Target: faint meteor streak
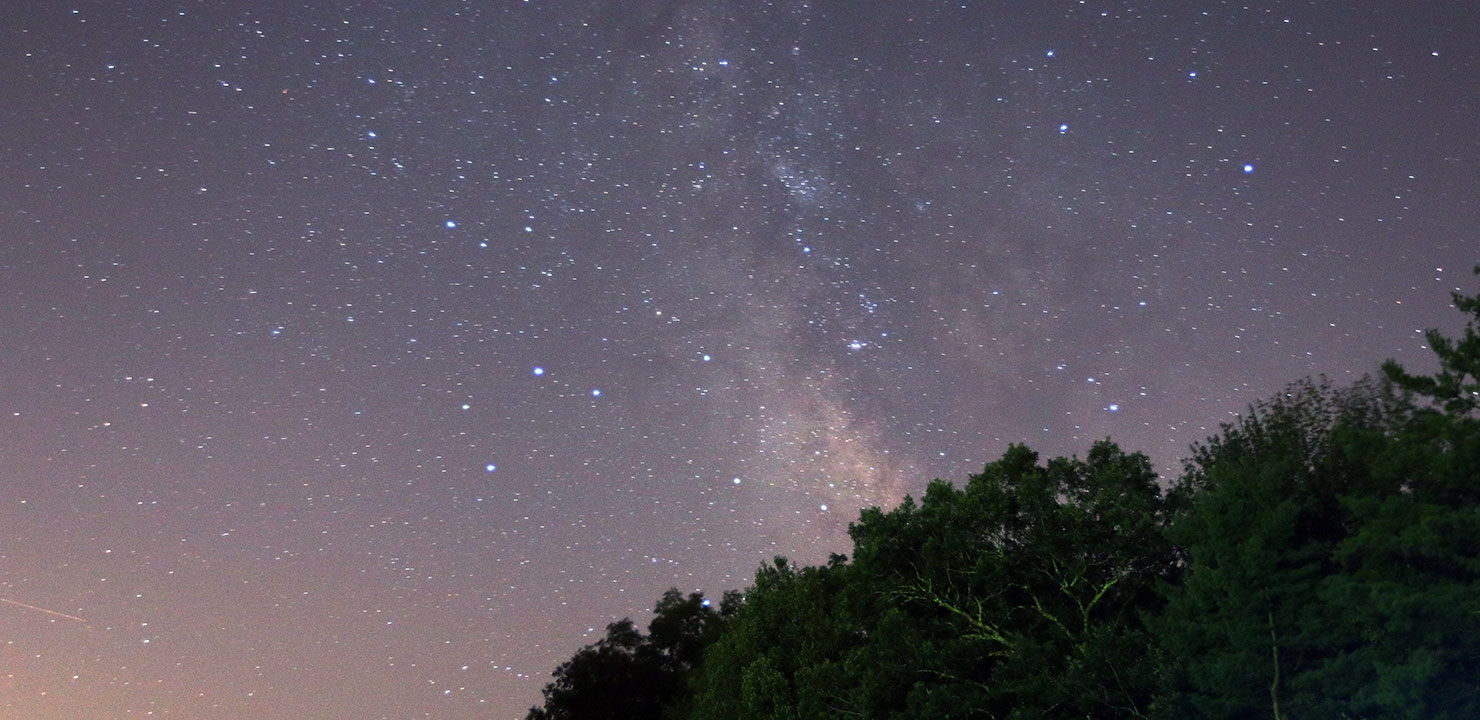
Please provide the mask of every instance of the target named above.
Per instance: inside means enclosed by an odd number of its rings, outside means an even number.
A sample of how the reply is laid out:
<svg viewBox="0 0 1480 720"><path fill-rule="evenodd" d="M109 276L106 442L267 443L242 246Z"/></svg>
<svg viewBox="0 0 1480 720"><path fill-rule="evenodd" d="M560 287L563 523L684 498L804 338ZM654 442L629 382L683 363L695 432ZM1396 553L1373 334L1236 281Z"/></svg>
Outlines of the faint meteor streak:
<svg viewBox="0 0 1480 720"><path fill-rule="evenodd" d="M0 602L24 608L69 620L80 622L86 624L91 624L88 620L72 615L36 606L10 599L4 598L0 598Z"/></svg>

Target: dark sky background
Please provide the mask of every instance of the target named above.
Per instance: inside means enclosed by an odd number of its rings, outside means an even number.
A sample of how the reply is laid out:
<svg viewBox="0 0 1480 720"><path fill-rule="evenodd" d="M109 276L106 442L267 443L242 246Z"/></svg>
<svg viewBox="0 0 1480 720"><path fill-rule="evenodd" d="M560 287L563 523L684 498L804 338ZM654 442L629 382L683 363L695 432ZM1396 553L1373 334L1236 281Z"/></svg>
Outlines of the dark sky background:
<svg viewBox="0 0 1480 720"><path fill-rule="evenodd" d="M1174 473L1189 445L1286 382L1319 371L1346 383L1391 356L1420 371L1433 367L1419 329L1458 327L1447 293L1477 288L1468 270L1480 257L1480 5L1470 2L1069 2L488 0L404 2L9 0L0 16L0 598L0 715L22 719L518 718L558 663L625 614L641 620L667 586L719 596L776 553L808 564L849 549L845 527L863 506L890 506L934 477L960 481L1018 441L1049 455L1080 453L1106 435Z"/></svg>

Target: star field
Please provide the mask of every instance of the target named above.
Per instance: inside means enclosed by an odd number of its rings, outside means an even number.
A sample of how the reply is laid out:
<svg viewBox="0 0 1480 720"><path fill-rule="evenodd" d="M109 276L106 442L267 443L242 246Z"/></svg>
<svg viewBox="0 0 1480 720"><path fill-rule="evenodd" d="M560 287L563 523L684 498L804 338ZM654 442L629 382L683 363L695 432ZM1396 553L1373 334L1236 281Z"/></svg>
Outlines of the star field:
<svg viewBox="0 0 1480 720"><path fill-rule="evenodd" d="M1420 372L1432 364L1420 330L1454 327L1448 292L1472 289L1480 223L1480 12L1466 3L984 2L515 1L394 3L16 2L4 10L0 123L0 599L0 716L31 718L517 718L534 703L552 668L622 615L642 618L667 586L719 596L777 553L806 564L846 548L846 524L868 505L891 506L935 477L960 481L1019 441L1046 455L1081 453L1106 435L1174 473L1188 445L1286 382L1315 372L1348 382L1390 357Z"/></svg>

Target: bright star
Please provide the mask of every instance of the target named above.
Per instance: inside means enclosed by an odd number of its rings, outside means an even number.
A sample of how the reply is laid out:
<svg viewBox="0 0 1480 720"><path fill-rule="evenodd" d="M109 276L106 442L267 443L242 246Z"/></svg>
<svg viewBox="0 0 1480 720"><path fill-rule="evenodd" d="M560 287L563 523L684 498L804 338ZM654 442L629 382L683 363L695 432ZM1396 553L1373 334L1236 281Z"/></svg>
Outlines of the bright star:
<svg viewBox="0 0 1480 720"><path fill-rule="evenodd" d="M541 367L537 366L532 369L532 373L536 376L540 376L544 374L545 370Z"/></svg>
<svg viewBox="0 0 1480 720"><path fill-rule="evenodd" d="M490 473L496 471L496 465L491 463L485 466L485 471Z"/></svg>

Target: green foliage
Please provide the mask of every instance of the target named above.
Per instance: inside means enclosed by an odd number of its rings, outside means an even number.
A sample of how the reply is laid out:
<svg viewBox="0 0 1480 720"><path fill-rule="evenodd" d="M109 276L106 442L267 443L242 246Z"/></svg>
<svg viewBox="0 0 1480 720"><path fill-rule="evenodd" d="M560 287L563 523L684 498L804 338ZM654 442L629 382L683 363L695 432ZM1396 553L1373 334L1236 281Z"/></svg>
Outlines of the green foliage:
<svg viewBox="0 0 1480 720"><path fill-rule="evenodd" d="M1341 498L1355 492L1370 492L1373 480L1360 463L1348 462L1333 431L1340 428L1366 436L1385 424L1381 391L1368 385L1345 392L1324 384L1306 382L1291 386L1284 394L1259 406L1196 449L1180 484L1190 491L1191 505L1168 532L1185 554L1187 570L1181 583L1170 588L1167 611L1156 622L1167 661L1166 678L1170 692L1161 705L1166 717L1299 716L1339 716L1331 688L1317 679L1340 674L1324 672L1355 639L1339 613L1321 602L1322 583L1335 571L1335 548L1348 534L1352 519Z"/></svg>
<svg viewBox="0 0 1480 720"><path fill-rule="evenodd" d="M1135 717L1151 698L1152 678L1141 614L1159 605L1154 583L1171 575L1175 561L1161 532L1166 506L1147 458L1125 453L1107 441L1095 444L1085 460L1057 458L1042 466L1026 447L1015 446L959 490L939 481L931 484L918 508L908 501L892 512L866 511L854 528L855 570L876 598L874 607L894 625L882 638L901 640L881 654L903 659L901 672L892 673L894 706L905 717L1039 717L1056 714L1103 717Z"/></svg>
<svg viewBox="0 0 1480 720"><path fill-rule="evenodd" d="M1440 371L1432 377L1413 376L1392 360L1384 365L1384 372L1395 385L1438 406L1414 409L1407 423L1382 438L1350 443L1352 454L1372 467L1372 472L1393 492L1346 499L1358 527L1336 550L1342 573L1329 584L1326 600L1344 609L1352 623L1363 629L1365 642L1351 652L1352 664L1367 669L1371 681L1356 688L1356 699L1375 716L1421 718L1480 718L1480 416L1480 296L1453 295L1455 307L1471 316L1461 338L1453 341L1432 330L1427 336L1440 362Z"/></svg>
<svg viewBox="0 0 1480 720"><path fill-rule="evenodd" d="M1058 458L1041 467L1034 453L1018 445L959 490L939 480L931 484L918 507L909 497L893 511L867 510L852 528L856 558L850 565L837 556L825 567L796 570L782 560L761 569L740 613L708 654L699 682L695 718L927 718L1040 717L1046 714L1133 718L1149 702L1154 682L1141 613L1159 605L1154 583L1172 573L1174 559L1161 532L1164 502L1146 457L1126 454L1108 442L1095 444L1086 460Z"/></svg>
<svg viewBox="0 0 1480 720"><path fill-rule="evenodd" d="M606 636L561 666L528 720L639 718L714 720L940 720L990 718L1480 718L1480 373L1480 297L1455 296L1456 307L1474 316L1459 341L1428 334L1442 367L1434 376L1414 376L1392 361L1384 366L1386 379L1340 388L1323 381L1298 381L1194 448L1181 477L1163 492L1146 458L1100 441L1084 457L1040 461L1027 447L1015 446L960 488L934 480L918 503L908 496L893 510L867 509L850 528L854 560L836 554L824 566L796 568L781 557L760 568L745 595L729 594L717 612L697 595L666 592L645 637L628 620L610 625Z"/></svg>
<svg viewBox="0 0 1480 720"><path fill-rule="evenodd" d="M1383 366L1383 371L1388 378L1404 389L1429 398L1440 405L1445 412L1458 417L1480 409L1480 294L1468 297L1456 292L1452 296L1455 307L1471 316L1460 339L1453 340L1432 329L1424 333L1441 364L1441 371L1433 376L1413 376L1395 361L1389 360ZM1480 276L1480 264L1474 268L1475 275Z"/></svg>
<svg viewBox="0 0 1480 720"><path fill-rule="evenodd" d="M827 566L797 569L780 557L757 571L755 585L745 593L744 603L722 637L709 651L696 681L695 717L729 720L733 718L802 719L837 717L853 713L851 689L846 686L841 663L862 640L842 613L838 602L850 572L841 556L835 556Z"/></svg>
<svg viewBox="0 0 1480 720"><path fill-rule="evenodd" d="M1230 717L1234 716L1436 718L1480 717L1480 526L1475 459L1480 459L1480 433L1473 418L1441 415L1419 407L1387 385L1365 381L1347 389L1303 381L1224 428L1220 436L1197 448L1181 483L1192 504L1168 532L1185 554L1187 570L1181 582L1168 587L1168 608L1155 622L1162 649L1164 689L1156 710L1161 717Z"/></svg>

